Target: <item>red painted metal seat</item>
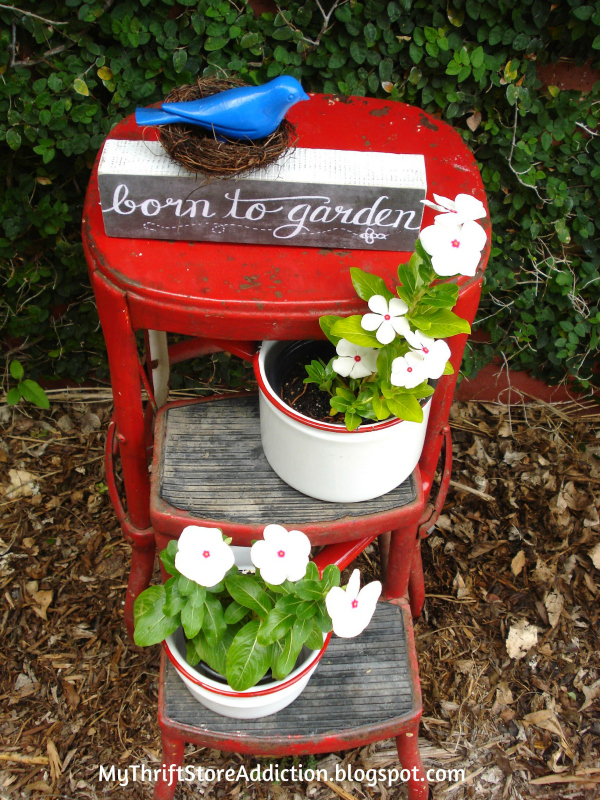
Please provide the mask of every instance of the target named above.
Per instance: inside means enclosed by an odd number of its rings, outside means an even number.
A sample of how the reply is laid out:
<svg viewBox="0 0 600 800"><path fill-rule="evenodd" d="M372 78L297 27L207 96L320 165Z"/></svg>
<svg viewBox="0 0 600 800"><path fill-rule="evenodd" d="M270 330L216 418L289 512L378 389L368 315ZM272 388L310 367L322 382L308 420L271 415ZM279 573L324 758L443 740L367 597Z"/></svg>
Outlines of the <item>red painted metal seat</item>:
<svg viewBox="0 0 600 800"><path fill-rule="evenodd" d="M124 534L132 542L132 562L124 619L131 632L133 600L149 584L155 560L155 542L161 548L190 522L218 526L234 538L234 544L246 545L259 536L269 511L269 522L299 525L315 545L325 545L315 561L345 566L378 535L385 579L384 597L391 603L378 609L373 635L394 637L397 659L383 663L378 674L384 684L397 673L409 678L412 703L404 706L400 687L387 717L373 703L373 719L353 725L332 710L331 722L323 723L312 712L331 696L331 708L342 709L347 699L326 688L331 682L327 663L318 669L306 698L306 725L290 738L285 714L271 720L272 734L262 735L250 726L236 736L183 695L162 659L160 712L165 764L180 765L185 741L244 752L276 755L344 749L395 734L403 767L417 769L418 777L409 784L410 800L423 800L428 794L416 743L421 707L410 614L419 614L425 598L419 544L441 509L450 474L451 450L448 417L457 375L441 377L433 399L423 455L411 478L391 494L360 508L324 509L329 505L295 496L269 478L260 463L259 441L249 442L244 471L238 464L226 469L236 454L226 450L236 424L251 430L252 407L249 398L167 405L155 414L164 402L169 365L193 356L222 349L245 355L253 349L249 344L264 339L320 339L318 317L324 314L357 314L364 310L349 281L349 267L359 266L379 275L392 285L399 262L408 260L410 253L346 251L265 246L109 238L104 234L95 167L89 184L83 218L83 242L108 352L116 413L107 442L107 481ZM450 198L463 191L487 202L475 161L455 130L413 107L380 100L318 96L293 108L288 117L298 126L299 146L424 154L430 190ZM217 437L222 460L201 476L189 457L209 440L177 436L177 427L188 425L197 432L207 422ZM475 277L455 279L460 289L456 313L472 322L475 317L490 241ZM140 139L140 131L130 118L113 128L110 138ZM467 336L451 337L452 363L458 373ZM113 463L118 450L121 459L126 508L117 494ZM429 498L440 455L445 448L441 487L434 502ZM162 781L156 786L156 800L171 798L175 788ZM145 331L147 358L143 366L136 339L137 331ZM167 349L166 331L189 338ZM251 490L250 471L261 468L263 480ZM344 643L332 646L331 657L343 654ZM432 212L426 208L423 225L431 224ZM153 450L152 488L148 461ZM205 494L192 488L202 480ZM143 388L150 400L144 408Z"/></svg>

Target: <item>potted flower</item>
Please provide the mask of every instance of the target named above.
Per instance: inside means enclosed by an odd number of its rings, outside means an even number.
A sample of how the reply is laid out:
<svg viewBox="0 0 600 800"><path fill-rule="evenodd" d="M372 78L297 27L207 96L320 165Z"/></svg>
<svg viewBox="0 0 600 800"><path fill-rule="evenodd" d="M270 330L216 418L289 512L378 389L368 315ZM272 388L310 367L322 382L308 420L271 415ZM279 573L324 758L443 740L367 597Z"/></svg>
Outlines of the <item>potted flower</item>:
<svg viewBox="0 0 600 800"><path fill-rule="evenodd" d="M371 620L382 588L378 580L360 589L360 573L355 569L346 587L340 587L340 569L334 565L326 566L321 577L315 564L309 560L311 547L308 537L300 531L288 531L280 525L267 525L262 539L254 543L250 552L253 570L240 571L235 564L234 551L219 529L187 526L177 541L172 540L159 556L169 577L164 585L150 587L140 594L134 605L135 643L143 647L162 642L167 655L193 696L205 706L222 715L238 718L255 718L272 714L290 704L302 691L326 649L332 630L340 637L351 638L361 633Z"/></svg>
<svg viewBox="0 0 600 800"><path fill-rule="evenodd" d="M320 326L329 342L263 342L254 364L260 391L261 434L264 453L276 473L288 484L311 497L336 502L357 502L380 496L401 484L415 468L422 450L434 386L431 382L454 372L449 360L451 352L445 338L470 332L470 324L452 311L458 299L458 284L438 281L440 277L475 274L487 236L476 220L485 216L484 204L469 195L459 194L454 201L435 195L436 203L425 202L440 212L432 225L422 230L409 263L398 266L399 285L393 293L381 278L356 267L350 270L353 286L359 297L368 304L368 313L343 318L331 315L320 317Z"/></svg>

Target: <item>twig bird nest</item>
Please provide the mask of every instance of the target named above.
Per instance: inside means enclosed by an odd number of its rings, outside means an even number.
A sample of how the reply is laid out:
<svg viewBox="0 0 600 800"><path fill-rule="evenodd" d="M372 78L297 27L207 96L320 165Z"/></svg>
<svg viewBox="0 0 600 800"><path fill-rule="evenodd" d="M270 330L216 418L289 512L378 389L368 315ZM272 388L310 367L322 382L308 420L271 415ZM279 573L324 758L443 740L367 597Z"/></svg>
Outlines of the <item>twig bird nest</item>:
<svg viewBox="0 0 600 800"><path fill-rule="evenodd" d="M159 134L162 145L173 160L191 172L200 173L206 176L223 178L234 177L275 162L295 144L296 138L294 125L284 119L276 130L268 137L258 140L240 140L226 139L222 141L217 140L213 132L191 124L168 124L159 127ZM246 85L243 81L236 79L199 78L196 85L187 85L176 87L165 97L165 102L183 102L203 98L230 89Z"/></svg>

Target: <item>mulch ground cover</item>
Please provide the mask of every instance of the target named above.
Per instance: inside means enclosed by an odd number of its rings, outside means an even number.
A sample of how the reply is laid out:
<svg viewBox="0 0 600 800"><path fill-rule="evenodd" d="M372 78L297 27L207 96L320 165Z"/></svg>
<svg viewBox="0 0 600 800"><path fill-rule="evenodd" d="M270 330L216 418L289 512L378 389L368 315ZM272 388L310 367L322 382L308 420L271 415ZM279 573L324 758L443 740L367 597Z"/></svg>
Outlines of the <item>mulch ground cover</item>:
<svg viewBox="0 0 600 800"><path fill-rule="evenodd" d="M464 404L453 407L454 479L442 516L423 547L427 596L424 612L415 627L424 705L420 744L427 768L464 769L464 779L436 782L435 798L574 798L600 797L600 611L600 416L584 418L577 406L553 407L538 403L509 408L492 404ZM150 798L152 782L100 781L98 767L161 766L161 746L156 716L158 647L143 650L130 644L122 621L130 549L123 541L107 495L102 461L103 443L112 406L99 395L92 403L54 401L50 411L0 408L0 798ZM178 787L176 797L296 800L303 798L372 798L390 800L406 796L403 786L335 779L335 766L374 769L399 767L392 740L356 750L299 760L305 766L329 768L328 782L195 781ZM187 747L185 764L252 769L253 758ZM372 576L379 570L375 545L360 558Z"/></svg>

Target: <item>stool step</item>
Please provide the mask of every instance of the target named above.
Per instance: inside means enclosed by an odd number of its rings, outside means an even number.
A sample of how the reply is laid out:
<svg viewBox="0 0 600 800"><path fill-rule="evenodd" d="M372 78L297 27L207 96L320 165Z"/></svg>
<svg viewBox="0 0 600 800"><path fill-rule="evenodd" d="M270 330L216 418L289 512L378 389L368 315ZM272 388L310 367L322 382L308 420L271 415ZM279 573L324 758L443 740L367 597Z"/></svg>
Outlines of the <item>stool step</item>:
<svg viewBox="0 0 600 800"><path fill-rule="evenodd" d="M364 517L402 507L415 501L417 495L412 475L395 489L382 497L359 503L331 503L310 498L291 488L274 473L264 455L261 442L258 400L254 395L247 398L234 398L222 401L199 403L170 408L158 424L164 426L163 460L159 468L161 476L160 497L170 505L206 520L224 521L241 524L267 524L276 520L279 524L299 525L317 520L326 522L348 517ZM157 429L157 439L163 433Z"/></svg>
<svg viewBox="0 0 600 800"><path fill-rule="evenodd" d="M407 637L406 626L411 624L409 617L396 606L380 602L369 626L357 639L340 639L333 636L324 656L300 697L285 709L271 716L255 720L239 720L222 717L207 709L193 698L167 660L161 717L166 723L194 728L198 736L234 736L238 746L251 739L259 753L261 740L271 743L280 738L289 741L290 737L314 744L323 737L343 735L345 740L371 740L378 737L361 730L367 728L372 732L374 726L392 728L395 720L408 719L420 713L420 690L414 686L410 666L412 637ZM188 731L187 741L193 741Z"/></svg>

